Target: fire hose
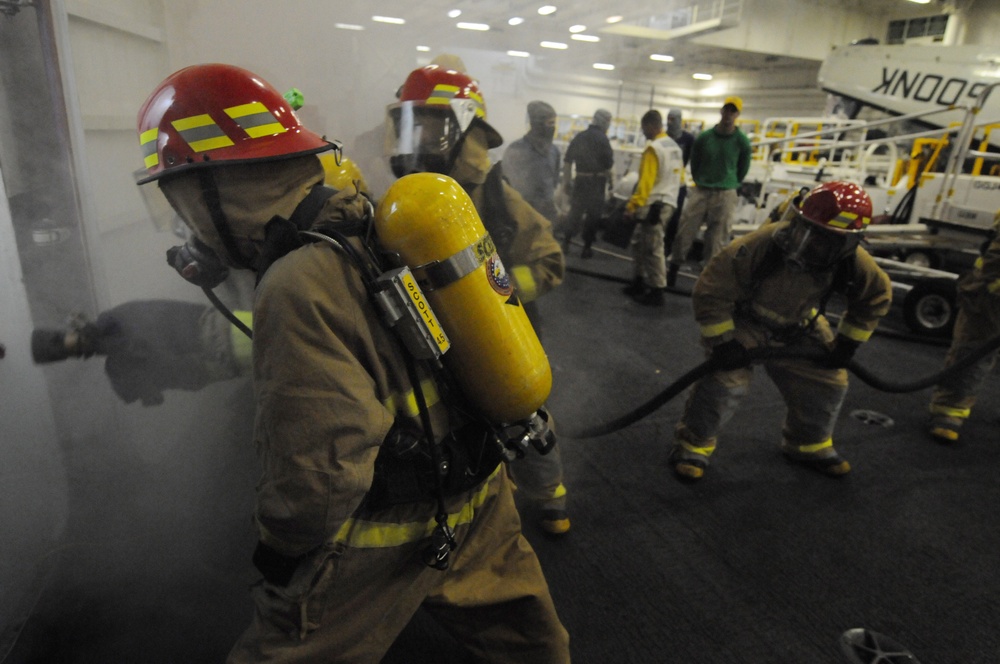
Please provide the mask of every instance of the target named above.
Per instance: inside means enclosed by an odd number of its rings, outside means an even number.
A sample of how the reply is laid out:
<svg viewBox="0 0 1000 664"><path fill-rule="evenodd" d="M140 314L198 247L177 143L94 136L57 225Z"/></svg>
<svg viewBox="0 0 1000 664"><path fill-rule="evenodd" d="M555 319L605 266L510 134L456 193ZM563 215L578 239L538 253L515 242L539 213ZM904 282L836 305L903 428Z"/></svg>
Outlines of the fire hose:
<svg viewBox="0 0 1000 664"><path fill-rule="evenodd" d="M592 438L612 433L625 428L649 415L667 403L696 381L718 370L716 361L709 359L685 373L648 401L621 416L606 422L577 429L560 427L558 435L570 438ZM856 361L851 361L846 368L871 387L887 393L907 393L924 389L961 372L1000 348L1000 334L945 369L919 379L906 382L894 382L878 377ZM797 358L813 360L820 360L827 356L827 350L817 347L760 347L748 349L748 355L753 363L776 359Z"/></svg>

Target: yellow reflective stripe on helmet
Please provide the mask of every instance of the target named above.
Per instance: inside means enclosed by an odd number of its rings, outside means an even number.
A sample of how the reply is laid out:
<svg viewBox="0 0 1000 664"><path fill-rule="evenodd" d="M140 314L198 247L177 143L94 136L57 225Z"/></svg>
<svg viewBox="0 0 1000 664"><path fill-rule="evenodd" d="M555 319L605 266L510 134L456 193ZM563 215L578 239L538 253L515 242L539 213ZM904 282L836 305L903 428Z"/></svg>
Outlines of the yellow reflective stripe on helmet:
<svg viewBox="0 0 1000 664"><path fill-rule="evenodd" d="M416 417L421 413L417 404L415 392L411 390L403 394L393 394L383 401L383 405L391 412L397 415ZM424 379L420 384L424 397L426 405L429 407L437 403L440 399L435 382L431 379Z"/></svg>
<svg viewBox="0 0 1000 664"><path fill-rule="evenodd" d="M172 125L179 133L183 139L193 151L200 152L234 145L234 143L212 119L208 114L204 114L172 121Z"/></svg>
<svg viewBox="0 0 1000 664"><path fill-rule="evenodd" d="M828 438L828 439L819 443L804 445L791 445L798 451L802 453L811 454L832 446L832 438Z"/></svg>
<svg viewBox="0 0 1000 664"><path fill-rule="evenodd" d="M158 128L153 128L145 131L140 134L140 144L145 166L147 169L158 165L159 161L157 149Z"/></svg>
<svg viewBox="0 0 1000 664"><path fill-rule="evenodd" d="M855 341L862 342L867 342L873 333L873 330L867 330L847 323L845 319L842 319L838 327L838 333Z"/></svg>
<svg viewBox="0 0 1000 664"><path fill-rule="evenodd" d="M730 319L721 323L709 325L704 325L700 327L702 337L709 338L718 336L735 329L734 320Z"/></svg>
<svg viewBox="0 0 1000 664"><path fill-rule="evenodd" d="M855 213L842 211L834 218L827 222L829 226L832 226L838 228L847 228L858 219L858 215ZM862 223L866 223L866 218L862 218Z"/></svg>
<svg viewBox="0 0 1000 664"><path fill-rule="evenodd" d="M254 102L224 109L225 113L231 118L252 138L258 138L282 133L288 131L262 102Z"/></svg>
<svg viewBox="0 0 1000 664"><path fill-rule="evenodd" d="M482 97L479 93L471 92L470 91L469 98L476 102L476 115L481 118L485 118L485 105Z"/></svg>
<svg viewBox="0 0 1000 664"><path fill-rule="evenodd" d="M966 419L970 417L971 413L971 408L956 408L938 404L931 404L930 409L930 414L941 415L962 419Z"/></svg>
<svg viewBox="0 0 1000 664"><path fill-rule="evenodd" d="M678 442L685 451L702 456L709 457L715 451L715 447L697 447L686 441L682 440Z"/></svg>
<svg viewBox="0 0 1000 664"><path fill-rule="evenodd" d="M368 521L352 517L347 520L338 531L334 539L338 543L342 543L355 548L385 548L403 545L430 537L437 525L434 517L422 521L403 523L380 522ZM448 515L447 522L452 529L472 522L476 510L484 504L489 492L489 484L505 466L499 465L482 486L458 512Z"/></svg>
<svg viewBox="0 0 1000 664"><path fill-rule="evenodd" d="M460 87L453 85L437 84L426 101L427 105L447 105L458 94Z"/></svg>

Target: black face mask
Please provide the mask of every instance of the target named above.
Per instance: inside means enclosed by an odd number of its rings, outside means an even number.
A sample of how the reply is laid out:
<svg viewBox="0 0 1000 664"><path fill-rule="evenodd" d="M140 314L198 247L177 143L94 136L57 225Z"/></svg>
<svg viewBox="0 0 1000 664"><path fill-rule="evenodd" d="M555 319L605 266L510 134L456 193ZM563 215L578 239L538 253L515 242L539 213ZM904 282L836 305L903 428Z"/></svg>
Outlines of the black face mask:
<svg viewBox="0 0 1000 664"><path fill-rule="evenodd" d="M786 265L795 272L819 272L831 269L841 260L855 251L860 241L860 233L841 233L825 229L804 219L796 218L791 221L788 227L778 232L773 239L783 251Z"/></svg>

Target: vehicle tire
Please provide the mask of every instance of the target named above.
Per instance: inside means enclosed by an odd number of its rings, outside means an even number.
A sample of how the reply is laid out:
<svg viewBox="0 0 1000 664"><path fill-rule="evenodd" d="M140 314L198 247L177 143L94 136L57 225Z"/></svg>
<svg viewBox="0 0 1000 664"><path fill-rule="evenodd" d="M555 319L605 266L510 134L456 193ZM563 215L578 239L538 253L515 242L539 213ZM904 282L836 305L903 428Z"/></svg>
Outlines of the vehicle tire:
<svg viewBox="0 0 1000 664"><path fill-rule="evenodd" d="M935 252L919 250L915 250L905 253L902 260L908 264L927 268L936 269L940 267L941 263L940 257Z"/></svg>
<svg viewBox="0 0 1000 664"><path fill-rule="evenodd" d="M958 311L956 295L956 281L948 279L927 279L916 283L906 296L903 303L903 313L905 322L911 330L919 335L936 338L947 338L951 336Z"/></svg>

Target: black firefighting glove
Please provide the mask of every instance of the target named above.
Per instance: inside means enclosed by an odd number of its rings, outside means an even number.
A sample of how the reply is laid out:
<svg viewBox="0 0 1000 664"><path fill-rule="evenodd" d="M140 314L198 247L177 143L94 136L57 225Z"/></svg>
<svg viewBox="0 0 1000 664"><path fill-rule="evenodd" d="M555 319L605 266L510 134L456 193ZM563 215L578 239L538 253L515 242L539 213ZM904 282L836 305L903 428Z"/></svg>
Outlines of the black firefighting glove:
<svg viewBox="0 0 1000 664"><path fill-rule="evenodd" d="M199 335L201 318L209 307L193 303L164 300L128 302L101 313L95 323L99 333L99 353L107 356L105 363L105 371L116 394L127 404L139 400L146 406L162 403L164 389L199 390L209 382Z"/></svg>
<svg viewBox="0 0 1000 664"><path fill-rule="evenodd" d="M722 343L712 348L710 359L719 370L728 371L739 369L750 365L752 361L748 349L735 339Z"/></svg>
<svg viewBox="0 0 1000 664"><path fill-rule="evenodd" d="M847 367L861 343L842 335L837 335L830 351L820 362L821 366L831 369L839 369Z"/></svg>

